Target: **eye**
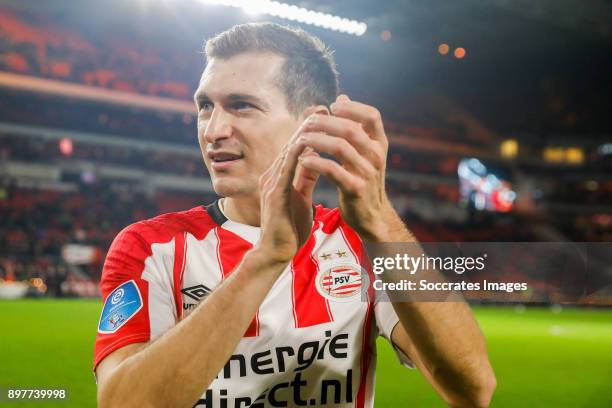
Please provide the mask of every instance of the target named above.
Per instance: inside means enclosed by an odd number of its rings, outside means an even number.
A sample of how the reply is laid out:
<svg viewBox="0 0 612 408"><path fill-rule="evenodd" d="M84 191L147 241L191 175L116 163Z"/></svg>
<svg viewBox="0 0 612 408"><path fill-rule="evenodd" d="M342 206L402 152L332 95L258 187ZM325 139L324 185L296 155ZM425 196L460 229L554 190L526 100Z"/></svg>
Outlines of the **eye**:
<svg viewBox="0 0 612 408"><path fill-rule="evenodd" d="M230 107L235 110L246 110L250 109L255 108L255 106L247 102L240 101L236 101L231 103Z"/></svg>
<svg viewBox="0 0 612 408"><path fill-rule="evenodd" d="M200 103L199 107L199 111L212 111L214 107L214 105L212 102L208 101L204 101Z"/></svg>

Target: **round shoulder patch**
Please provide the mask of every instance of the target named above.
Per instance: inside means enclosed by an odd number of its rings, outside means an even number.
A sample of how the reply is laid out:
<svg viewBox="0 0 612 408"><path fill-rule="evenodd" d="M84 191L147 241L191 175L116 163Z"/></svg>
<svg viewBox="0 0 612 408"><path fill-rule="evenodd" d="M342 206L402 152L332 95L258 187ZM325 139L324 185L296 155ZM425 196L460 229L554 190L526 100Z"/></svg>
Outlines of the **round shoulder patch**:
<svg viewBox="0 0 612 408"><path fill-rule="evenodd" d="M320 270L317 276L317 289L321 295L330 300L338 302L345 302L352 301L360 295L362 287L367 287L367 275L359 265L349 262L339 262L329 266L327 268Z"/></svg>

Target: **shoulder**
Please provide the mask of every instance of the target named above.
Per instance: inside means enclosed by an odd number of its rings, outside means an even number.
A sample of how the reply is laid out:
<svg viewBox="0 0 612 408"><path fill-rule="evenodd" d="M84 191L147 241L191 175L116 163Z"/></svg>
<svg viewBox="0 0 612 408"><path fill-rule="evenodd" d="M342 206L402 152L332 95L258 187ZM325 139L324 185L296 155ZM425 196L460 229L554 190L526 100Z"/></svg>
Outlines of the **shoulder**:
<svg viewBox="0 0 612 408"><path fill-rule="evenodd" d="M333 236L344 241L352 250L360 256L363 244L361 239L357 232L348 225L342 217L341 212L338 208L327 208L321 205L317 205L315 208L315 222L319 222L321 231L327 236Z"/></svg>
<svg viewBox="0 0 612 408"><path fill-rule="evenodd" d="M343 219L339 208L335 208L331 209L319 204L315 206L315 214L314 219L321 223L323 232L327 234L331 234L340 228L343 230L352 230L348 225Z"/></svg>
<svg viewBox="0 0 612 408"><path fill-rule="evenodd" d="M164 214L134 223L125 228L116 236L109 249L104 262L101 281L102 294L106 294L119 283L130 279L139 278L145 269L146 260L152 256L163 256L168 250L172 251L173 245L166 245L156 246L158 252L154 252L154 244L167 244L176 238L186 233L193 235L197 239L203 239L209 231L217 225L208 214L204 207L200 206L189 210Z"/></svg>
<svg viewBox="0 0 612 408"><path fill-rule="evenodd" d="M119 268L140 269L145 259L152 255L152 244L163 244L168 243L178 236L187 233L193 235L196 239L201 240L217 225L202 205L185 211L168 213L136 222L124 228L114 239L108 251L105 262L105 270L114 267Z"/></svg>
<svg viewBox="0 0 612 408"><path fill-rule="evenodd" d="M164 243L170 241L178 234L187 232L198 239L203 239L206 234L217 225L202 205L188 210L162 214L155 217L136 222L126 227L118 234L113 243L111 248L128 242L150 245L156 243Z"/></svg>

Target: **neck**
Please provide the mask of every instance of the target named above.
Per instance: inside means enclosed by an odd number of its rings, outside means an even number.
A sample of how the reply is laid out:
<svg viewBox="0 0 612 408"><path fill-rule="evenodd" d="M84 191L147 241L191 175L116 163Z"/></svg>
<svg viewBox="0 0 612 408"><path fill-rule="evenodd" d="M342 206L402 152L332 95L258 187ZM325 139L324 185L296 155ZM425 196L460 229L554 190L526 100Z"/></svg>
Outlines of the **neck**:
<svg viewBox="0 0 612 408"><path fill-rule="evenodd" d="M222 208L225 215L230 220L243 224L259 227L260 225L260 200L258 196L255 197L251 196L245 196L241 197L227 197L223 198L223 204Z"/></svg>

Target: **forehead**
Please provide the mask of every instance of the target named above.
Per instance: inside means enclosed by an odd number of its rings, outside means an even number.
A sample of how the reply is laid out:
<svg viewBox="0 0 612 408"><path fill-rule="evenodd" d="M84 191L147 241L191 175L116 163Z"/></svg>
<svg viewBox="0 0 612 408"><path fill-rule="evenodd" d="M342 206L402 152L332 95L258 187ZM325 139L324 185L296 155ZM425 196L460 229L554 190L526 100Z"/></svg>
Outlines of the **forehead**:
<svg viewBox="0 0 612 408"><path fill-rule="evenodd" d="M247 94L256 95L263 98L278 98L280 93L277 83L278 77L284 61L284 57L271 53L264 53L250 52L236 55L226 59L216 58L210 59L201 77L196 94L204 94L211 99L220 98L229 94Z"/></svg>

